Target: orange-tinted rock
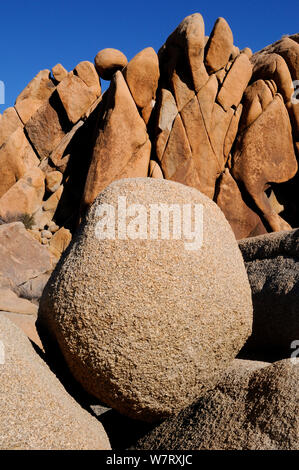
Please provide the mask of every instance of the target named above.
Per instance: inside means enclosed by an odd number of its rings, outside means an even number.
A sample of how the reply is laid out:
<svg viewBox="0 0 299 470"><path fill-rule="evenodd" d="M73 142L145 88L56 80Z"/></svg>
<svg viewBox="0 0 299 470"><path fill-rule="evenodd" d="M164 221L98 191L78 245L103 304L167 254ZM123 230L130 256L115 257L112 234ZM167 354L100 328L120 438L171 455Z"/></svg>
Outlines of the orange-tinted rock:
<svg viewBox="0 0 299 470"><path fill-rule="evenodd" d="M56 109L54 108L52 104L47 101L45 104L40 107L27 123L25 127L30 140L41 159L48 157L61 141L65 134L61 124L59 116Z"/></svg>
<svg viewBox="0 0 299 470"><path fill-rule="evenodd" d="M234 105L236 107L240 104L243 94L250 80L252 73L252 67L248 57L246 54L240 54L234 62L225 79L217 97L218 102L226 111L230 107Z"/></svg>
<svg viewBox="0 0 299 470"><path fill-rule="evenodd" d="M128 64L123 71L124 76L137 107L143 108L149 105L156 97L156 92L158 85L159 75L159 64L157 55L153 48L149 47L138 53Z"/></svg>
<svg viewBox="0 0 299 470"><path fill-rule="evenodd" d="M276 95L272 102L258 118L242 133L237 138L233 162L232 173L235 179L241 183L249 194L257 207L273 231L287 230L291 227L273 210L264 192L267 188L269 182L277 183L281 183L289 180L296 174L298 167L294 150L292 135L292 131L288 114L280 95Z"/></svg>
<svg viewBox="0 0 299 470"><path fill-rule="evenodd" d="M19 127L23 128L23 125L14 107L8 107L3 113L0 123L0 148L8 139Z"/></svg>
<svg viewBox="0 0 299 470"><path fill-rule="evenodd" d="M194 170L197 174L199 183L195 187L210 198L213 198L214 194L216 178L219 168L219 164L211 144L205 125L197 97L195 96L181 111L181 116L192 155ZM182 154L178 153L178 158L182 158Z"/></svg>
<svg viewBox="0 0 299 470"><path fill-rule="evenodd" d="M91 62L87 61L82 61L75 67L74 71L78 76L87 86L91 90L95 93L96 97L99 97L101 94L101 86L100 82L99 77L94 66Z"/></svg>
<svg viewBox="0 0 299 470"><path fill-rule="evenodd" d="M72 236L69 230L62 227L54 234L50 241L50 247L52 248L59 253L59 257L65 250L68 246L72 238Z"/></svg>
<svg viewBox="0 0 299 470"><path fill-rule="evenodd" d="M68 74L68 71L64 68L62 64L58 63L52 69L52 74L54 78L57 82L61 82Z"/></svg>
<svg viewBox="0 0 299 470"><path fill-rule="evenodd" d="M105 114L103 120L100 124L93 152L92 159L86 182L83 199L83 207L90 205L101 191L113 181L122 178L147 176L151 150L151 146L146 129L145 123L139 114L134 101L121 72L116 72L109 89L108 94Z"/></svg>
<svg viewBox="0 0 299 470"><path fill-rule="evenodd" d="M149 175L147 176L154 178L163 179L164 177L161 169L159 165L156 161L152 160L150 160L149 169Z"/></svg>
<svg viewBox="0 0 299 470"><path fill-rule="evenodd" d="M39 160L36 156L23 131L23 127L18 127L10 136L6 142L0 149L0 197L4 195L29 169L39 164Z"/></svg>
<svg viewBox="0 0 299 470"><path fill-rule="evenodd" d="M159 57L162 87L170 90L173 94L179 111L194 97L196 91L200 90L208 80L209 77L203 62L205 41L204 28L203 20L201 15L196 13L185 18L169 37L164 45L159 52Z"/></svg>
<svg viewBox="0 0 299 470"><path fill-rule="evenodd" d="M215 72L219 70L225 66L229 59L231 55L233 48L233 35L231 30L228 24L224 18L218 18L215 24L212 32L207 43L205 50L205 65L209 73Z"/></svg>
<svg viewBox="0 0 299 470"><path fill-rule="evenodd" d="M77 76L73 75L68 75L57 87L57 92L65 110L69 120L73 124L77 123L82 116L88 109L98 96L94 90L93 87L89 88L84 81Z"/></svg>
<svg viewBox="0 0 299 470"><path fill-rule="evenodd" d="M190 146L182 120L180 115L178 114L174 121L171 134L170 135L162 159L160 163L165 179L174 181L197 188L200 188L200 182L195 167Z"/></svg>
<svg viewBox="0 0 299 470"><path fill-rule="evenodd" d="M46 174L46 189L49 191L54 193L59 187L62 181L62 177L63 177L62 173L58 171L53 171L51 172Z"/></svg>
<svg viewBox="0 0 299 470"><path fill-rule="evenodd" d="M116 71L121 70L126 66L128 62L126 56L120 51L116 49L111 48L107 48L98 52L94 60L96 69L100 77L106 80L111 80Z"/></svg>
<svg viewBox="0 0 299 470"><path fill-rule="evenodd" d="M241 132L254 122L262 113L273 100L276 90L272 86L269 81L257 80L251 85L247 88L242 99L243 109L239 130Z"/></svg>
<svg viewBox="0 0 299 470"><path fill-rule="evenodd" d="M158 102L158 110L157 135L155 145L156 149L156 153L159 160L162 160L166 145L175 119L178 113L178 111L175 100L171 92L166 89L161 89Z"/></svg>
<svg viewBox="0 0 299 470"><path fill-rule="evenodd" d="M44 173L37 167L31 169L0 198L0 217L4 219L9 219L17 216L26 214L31 215L41 206L45 190L44 178Z"/></svg>
<svg viewBox="0 0 299 470"><path fill-rule="evenodd" d="M224 173L219 177L217 194L215 201L222 211L229 222L237 240L239 239L262 234L267 232L259 217L252 209L248 207L244 200L239 188L236 182L231 175L227 168Z"/></svg>
<svg viewBox="0 0 299 470"><path fill-rule="evenodd" d="M55 86L50 78L50 70L41 70L19 95L16 100L15 107L18 113L24 124L28 123L27 122L34 114L45 102L50 97L54 90Z"/></svg>

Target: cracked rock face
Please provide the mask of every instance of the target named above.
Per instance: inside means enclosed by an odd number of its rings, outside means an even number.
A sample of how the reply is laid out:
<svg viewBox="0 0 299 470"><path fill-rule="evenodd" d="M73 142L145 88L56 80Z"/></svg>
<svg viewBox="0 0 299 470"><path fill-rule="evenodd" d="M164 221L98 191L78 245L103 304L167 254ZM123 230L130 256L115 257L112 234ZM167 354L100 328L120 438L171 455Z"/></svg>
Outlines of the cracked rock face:
<svg viewBox="0 0 299 470"><path fill-rule="evenodd" d="M122 179L108 186L95 201L65 257L54 272L44 291L39 310L38 327L46 342L48 331L61 350L72 373L85 389L106 404L131 417L147 421L155 421L177 412L195 400L214 384L220 372L233 360L251 332L252 313L251 294L242 258L230 227L216 204L195 189L173 182L151 178ZM98 240L95 233L98 220L97 209L102 204L117 205L119 195L127 198L127 205L142 204L150 217L151 204L203 204L204 239L202 248L190 251L185 248L184 239L172 240L130 239ZM197 220L193 209L193 224Z"/></svg>

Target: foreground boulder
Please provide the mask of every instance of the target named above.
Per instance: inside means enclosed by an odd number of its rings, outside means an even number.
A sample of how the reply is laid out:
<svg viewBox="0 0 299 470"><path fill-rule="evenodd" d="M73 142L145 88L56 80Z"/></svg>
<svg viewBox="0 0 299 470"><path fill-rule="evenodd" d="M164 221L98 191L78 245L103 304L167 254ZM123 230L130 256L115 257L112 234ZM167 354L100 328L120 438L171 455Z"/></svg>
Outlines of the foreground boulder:
<svg viewBox="0 0 299 470"><path fill-rule="evenodd" d="M167 420L138 442L135 448L139 450L246 450L299 450L299 368L288 359L271 365L250 361L235 361L232 367L227 370L222 380L214 390L210 391L195 404L180 413L177 417Z"/></svg>
<svg viewBox="0 0 299 470"><path fill-rule="evenodd" d="M252 293L254 313L252 334L242 352L242 357L247 357L279 359L289 357L292 351L292 343L299 339L299 229L291 231L286 231L264 235L240 241L239 246L244 258Z"/></svg>
<svg viewBox="0 0 299 470"><path fill-rule="evenodd" d="M137 178L116 181L103 191L95 202L69 248L49 280L41 300L37 325L46 346L48 332L58 344L73 375L87 391L121 413L141 420L152 421L167 417L192 403L213 385L218 375L234 358L251 332L252 314L251 293L242 258L232 231L217 205L195 189L174 182L150 178ZM198 236L202 227L196 209L201 204L203 208L203 245L189 246L185 231L188 220L183 223L184 237L163 239L158 232L156 239L149 239L149 227L147 216L153 221L151 210L154 204L176 204L180 212L190 203L192 219ZM124 216L129 238L121 223L115 228L121 232L113 239L100 239L100 211L103 207L112 212L124 199L129 214L127 220L122 207L118 206L118 217ZM137 219L130 218L138 213Z"/></svg>
<svg viewBox="0 0 299 470"><path fill-rule="evenodd" d="M67 393L61 384L39 356L35 352L29 341L19 328L2 315L0 315L0 339L4 346L4 361L0 365L0 394L1 398L0 403L0 449L11 450L18 450L88 449L110 449L109 441L101 424L78 405Z"/></svg>

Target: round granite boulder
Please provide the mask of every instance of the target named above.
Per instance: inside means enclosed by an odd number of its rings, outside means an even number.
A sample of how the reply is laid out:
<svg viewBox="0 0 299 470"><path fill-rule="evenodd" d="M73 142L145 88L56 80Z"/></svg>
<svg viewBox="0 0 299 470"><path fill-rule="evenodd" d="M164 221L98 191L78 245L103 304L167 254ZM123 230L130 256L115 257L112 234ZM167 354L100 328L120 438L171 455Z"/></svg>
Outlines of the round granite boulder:
<svg viewBox="0 0 299 470"><path fill-rule="evenodd" d="M72 373L86 390L114 409L133 418L150 421L166 418L192 403L217 381L219 375L235 357L251 333L252 321L251 291L240 251L232 231L221 210L208 198L195 189L170 181L148 178L118 180L106 188L97 198L49 280L41 300L37 325L46 347L47 339L52 338L59 346Z"/></svg>
<svg viewBox="0 0 299 470"><path fill-rule="evenodd" d="M126 66L128 62L126 56L120 51L116 49L111 48L107 48L98 52L94 60L96 70L101 78L105 80L111 80L113 76L116 71L121 70Z"/></svg>

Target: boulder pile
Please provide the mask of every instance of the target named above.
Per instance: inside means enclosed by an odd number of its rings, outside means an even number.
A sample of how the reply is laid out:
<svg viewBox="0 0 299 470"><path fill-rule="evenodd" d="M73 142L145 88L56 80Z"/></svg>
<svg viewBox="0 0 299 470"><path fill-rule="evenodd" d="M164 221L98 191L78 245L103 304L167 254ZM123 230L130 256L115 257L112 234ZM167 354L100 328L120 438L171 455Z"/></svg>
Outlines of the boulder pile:
<svg viewBox="0 0 299 470"><path fill-rule="evenodd" d="M298 310L299 262L298 230L299 222L299 96L299 34L286 36L258 52L236 47L231 29L224 18L218 18L208 37L201 14L195 13L185 18L166 40L158 52L148 46L129 61L119 49L100 49L93 62L83 60L69 72L60 64L37 74L0 118L0 426L0 449L109 449L116 442L124 448L156 450L233 449L299 449L298 402L299 314ZM121 420L127 420L126 439L122 439ZM111 81L107 90L102 94L101 79Z"/></svg>

